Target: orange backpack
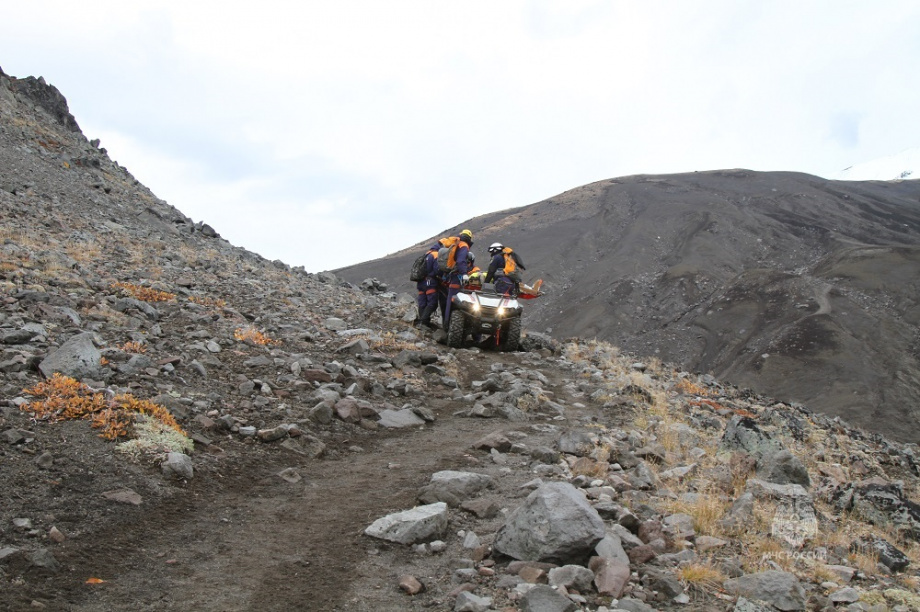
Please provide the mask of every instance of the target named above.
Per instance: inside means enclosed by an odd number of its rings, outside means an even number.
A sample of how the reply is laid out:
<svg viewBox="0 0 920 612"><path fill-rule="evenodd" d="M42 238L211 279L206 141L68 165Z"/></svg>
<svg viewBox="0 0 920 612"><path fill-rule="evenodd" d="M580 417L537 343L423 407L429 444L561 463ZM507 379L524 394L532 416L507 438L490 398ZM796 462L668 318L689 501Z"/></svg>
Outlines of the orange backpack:
<svg viewBox="0 0 920 612"><path fill-rule="evenodd" d="M520 282L522 278L521 270L525 269L518 255L509 247L505 247L502 251L505 263L503 270L504 274L510 279L515 282Z"/></svg>
<svg viewBox="0 0 920 612"><path fill-rule="evenodd" d="M456 254L460 241L459 237L454 236L440 239L439 242L441 246L438 252L438 269L442 272L452 272L456 265Z"/></svg>

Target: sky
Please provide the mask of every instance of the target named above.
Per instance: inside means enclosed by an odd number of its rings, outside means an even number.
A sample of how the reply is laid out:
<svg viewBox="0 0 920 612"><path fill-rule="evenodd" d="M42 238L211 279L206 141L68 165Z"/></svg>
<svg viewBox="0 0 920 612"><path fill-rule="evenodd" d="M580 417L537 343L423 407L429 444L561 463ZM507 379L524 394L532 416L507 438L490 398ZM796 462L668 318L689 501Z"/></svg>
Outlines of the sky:
<svg viewBox="0 0 920 612"><path fill-rule="evenodd" d="M110 155L152 191L195 221L205 221L233 244L315 273L370 260L405 248L481 214L534 203L591 182L635 174L660 174L729 168L800 171L835 179L843 169L920 147L920 3L915 0L693 0L503 0L410 0L260 0L3 1L0 67L11 77L42 76L63 93L86 138L99 138Z"/></svg>

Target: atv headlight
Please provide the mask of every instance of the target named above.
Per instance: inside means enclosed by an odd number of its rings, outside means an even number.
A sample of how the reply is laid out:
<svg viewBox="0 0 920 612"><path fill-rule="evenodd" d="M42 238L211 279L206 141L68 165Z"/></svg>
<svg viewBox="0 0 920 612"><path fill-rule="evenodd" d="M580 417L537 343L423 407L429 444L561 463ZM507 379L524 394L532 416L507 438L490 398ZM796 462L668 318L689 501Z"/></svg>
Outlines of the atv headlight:
<svg viewBox="0 0 920 612"><path fill-rule="evenodd" d="M472 308L474 312L478 313L480 310L480 304L477 302L476 302L472 304Z"/></svg>
<svg viewBox="0 0 920 612"><path fill-rule="evenodd" d="M503 306L498 308L497 313L498 317L500 318L504 317L505 313L505 309Z"/></svg>

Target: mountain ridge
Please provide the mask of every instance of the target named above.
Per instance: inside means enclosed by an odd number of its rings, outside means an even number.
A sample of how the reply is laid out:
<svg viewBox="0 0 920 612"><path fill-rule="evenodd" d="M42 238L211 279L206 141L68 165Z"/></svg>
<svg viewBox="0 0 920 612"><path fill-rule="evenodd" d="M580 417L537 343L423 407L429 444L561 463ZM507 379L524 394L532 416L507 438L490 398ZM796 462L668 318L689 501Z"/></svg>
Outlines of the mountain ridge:
<svg viewBox="0 0 920 612"><path fill-rule="evenodd" d="M760 172L738 169L668 175L639 175L596 182L534 204L472 219L448 230L471 227L480 245L500 241L518 250L527 262L529 279L544 278L545 296L526 305L524 327L560 336L598 337L638 354L649 354L788 401L798 401L905 440L920 436L920 422L912 407L919 405L916 325L920 319L916 287L920 279L920 182L843 182L792 172ZM413 254L403 251L388 257L334 271L353 283L373 276L400 290L413 291L403 274Z"/></svg>

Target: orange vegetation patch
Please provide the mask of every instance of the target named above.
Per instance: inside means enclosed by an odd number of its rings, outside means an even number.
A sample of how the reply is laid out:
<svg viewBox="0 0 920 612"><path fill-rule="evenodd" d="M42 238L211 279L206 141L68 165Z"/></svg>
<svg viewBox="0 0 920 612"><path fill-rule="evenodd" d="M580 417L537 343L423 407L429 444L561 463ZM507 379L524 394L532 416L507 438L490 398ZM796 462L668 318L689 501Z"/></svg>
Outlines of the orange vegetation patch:
<svg viewBox="0 0 920 612"><path fill-rule="evenodd" d="M141 354L146 352L146 346L139 342L135 341L127 341L120 347L123 352L130 353Z"/></svg>
<svg viewBox="0 0 920 612"><path fill-rule="evenodd" d="M136 299L148 302L162 302L169 301L175 298L176 294L145 287L131 283L121 282L116 282L111 285L114 288L120 289Z"/></svg>
<svg viewBox="0 0 920 612"><path fill-rule="evenodd" d="M715 411L725 410L726 409L730 410L735 414L744 417L755 419L756 415L750 411L740 408L726 407L712 400L704 398L699 398L690 401L689 405L697 407L701 407L704 405L708 406Z"/></svg>
<svg viewBox="0 0 920 612"><path fill-rule="evenodd" d="M87 386L72 378L56 373L50 378L22 391L36 398L32 402L22 405L21 410L32 413L39 419L54 422L67 419L89 419L93 428L101 429L100 437L111 440L129 436L136 416L143 415L153 418L184 435L184 432L167 409L148 400L141 400L129 394L117 395L109 399L104 392L95 392Z"/></svg>
<svg viewBox="0 0 920 612"><path fill-rule="evenodd" d="M710 395L711 393L709 389L686 379L680 379L675 385L675 389L679 392L685 394L703 396Z"/></svg>
<svg viewBox="0 0 920 612"><path fill-rule="evenodd" d="M238 341L249 342L263 346L280 344L280 341L272 339L260 331L252 327L235 329L234 336Z"/></svg>
<svg viewBox="0 0 920 612"><path fill-rule="evenodd" d="M226 301L222 299L213 298L205 296L204 297L196 296L188 296L188 301L210 308L224 308L226 305Z"/></svg>

